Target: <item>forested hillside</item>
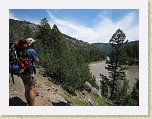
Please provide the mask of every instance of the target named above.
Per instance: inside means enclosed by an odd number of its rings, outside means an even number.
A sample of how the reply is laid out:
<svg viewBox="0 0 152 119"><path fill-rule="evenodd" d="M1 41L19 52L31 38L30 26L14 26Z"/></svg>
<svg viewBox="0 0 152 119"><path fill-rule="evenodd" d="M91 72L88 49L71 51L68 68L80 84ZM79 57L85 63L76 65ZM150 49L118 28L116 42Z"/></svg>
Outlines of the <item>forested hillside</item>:
<svg viewBox="0 0 152 119"><path fill-rule="evenodd" d="M93 43L93 45L97 47L99 49L107 54L109 54L110 53L112 49L110 45L108 44L110 43Z"/></svg>
<svg viewBox="0 0 152 119"><path fill-rule="evenodd" d="M89 62L93 61L104 60L106 57L105 53L102 52L102 51L92 44L87 43L89 42L84 42L81 40L74 38L71 37L63 33L60 33L63 35L63 39L67 42L68 47L72 50L81 54L85 59L85 61ZM11 43L14 40L18 39L22 37L24 38L31 37L35 38L36 36L36 34L39 30L39 25L34 24L26 21L20 21L12 19L9 19L9 39Z"/></svg>
<svg viewBox="0 0 152 119"><path fill-rule="evenodd" d="M83 87L83 83L86 81L90 82L93 86L99 89L99 88L96 83L95 79L90 72L89 68L88 63L92 61L104 60L107 57L104 53L94 46L86 42L81 41L61 33L57 26L55 24L51 26L48 23L47 19L45 18L41 20L39 25L36 25L32 23L25 21L21 21L10 19L9 20L9 37L10 42L17 39L22 38L32 37L37 40L35 47L35 49L40 59L40 63L39 65L43 67L45 71L45 74L50 76L58 83L62 84L63 88L70 92L70 93L74 93L75 90L81 90Z"/></svg>
<svg viewBox="0 0 152 119"><path fill-rule="evenodd" d="M127 58L127 62L125 62L126 64L131 65L138 65L139 63L139 41L130 41L132 42L128 42L128 43L124 45L124 50ZM91 44L95 46L107 55L109 55L112 50L112 48L109 43L92 43L94 44Z"/></svg>
<svg viewBox="0 0 152 119"><path fill-rule="evenodd" d="M25 37L25 38L30 36L31 37L35 37L36 33L38 30L38 25L36 25L32 23L25 21L21 21L17 20L9 19L9 40L12 41L20 38Z"/></svg>

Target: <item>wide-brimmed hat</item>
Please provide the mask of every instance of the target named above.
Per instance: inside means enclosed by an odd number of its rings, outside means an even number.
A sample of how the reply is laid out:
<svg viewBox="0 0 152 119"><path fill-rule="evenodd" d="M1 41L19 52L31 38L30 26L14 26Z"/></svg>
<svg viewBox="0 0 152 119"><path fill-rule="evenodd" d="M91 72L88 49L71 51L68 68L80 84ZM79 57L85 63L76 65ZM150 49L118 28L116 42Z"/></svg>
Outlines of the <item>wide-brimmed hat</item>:
<svg viewBox="0 0 152 119"><path fill-rule="evenodd" d="M28 46L29 46L36 41L37 40L35 40L32 38L27 38L26 40L28 44Z"/></svg>

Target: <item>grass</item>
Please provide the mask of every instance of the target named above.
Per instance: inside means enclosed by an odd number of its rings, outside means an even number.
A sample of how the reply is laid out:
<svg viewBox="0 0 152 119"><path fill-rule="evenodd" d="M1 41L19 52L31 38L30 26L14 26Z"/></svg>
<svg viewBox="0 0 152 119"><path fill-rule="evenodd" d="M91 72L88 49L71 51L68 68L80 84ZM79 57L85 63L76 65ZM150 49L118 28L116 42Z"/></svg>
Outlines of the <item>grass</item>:
<svg viewBox="0 0 152 119"><path fill-rule="evenodd" d="M95 104L93 105L98 106L109 106L109 105L104 98L101 99L97 96L92 93L91 94L92 100L93 100Z"/></svg>
<svg viewBox="0 0 152 119"><path fill-rule="evenodd" d="M92 98L91 100L93 101L95 107L96 106L110 106L107 102L105 98L101 99L97 96L92 93L90 93L90 94ZM87 103L84 101L77 98L69 97L63 94L60 94L62 97L69 100L75 104L79 106L87 106Z"/></svg>
<svg viewBox="0 0 152 119"><path fill-rule="evenodd" d="M69 97L63 94L58 94L60 95L64 98L69 100L73 102L75 104L79 106L86 106L88 104L86 102L81 100L77 98Z"/></svg>
<svg viewBox="0 0 152 119"><path fill-rule="evenodd" d="M77 98L71 98L72 102L73 102L77 105L82 106L86 106L88 104L86 102L81 100Z"/></svg>
<svg viewBox="0 0 152 119"><path fill-rule="evenodd" d="M37 82L35 86L37 88L41 88L42 86L42 82Z"/></svg>

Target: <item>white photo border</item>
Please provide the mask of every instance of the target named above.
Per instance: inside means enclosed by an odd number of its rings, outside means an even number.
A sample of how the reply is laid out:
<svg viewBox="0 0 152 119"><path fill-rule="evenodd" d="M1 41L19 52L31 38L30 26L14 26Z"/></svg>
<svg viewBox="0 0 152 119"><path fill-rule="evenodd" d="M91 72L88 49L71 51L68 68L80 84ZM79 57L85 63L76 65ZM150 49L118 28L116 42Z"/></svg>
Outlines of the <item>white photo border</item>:
<svg viewBox="0 0 152 119"><path fill-rule="evenodd" d="M0 49L1 54L5 54L0 57L0 67L1 65L0 72L1 79L0 88L0 96L1 94L0 101L0 115L148 115L148 0L89 0L85 1L75 0L63 0L65 1L57 0L41 0L37 1L31 0L15 0L9 1L5 0L1 0L0 4L0 12L2 16L0 20L0 38L2 42ZM8 53L9 35L9 9L139 9L139 49L140 47L139 54L139 98L139 106L32 106L34 107L28 106L9 106L9 81L8 68L7 70L9 59ZM3 52L5 51L6 53Z"/></svg>

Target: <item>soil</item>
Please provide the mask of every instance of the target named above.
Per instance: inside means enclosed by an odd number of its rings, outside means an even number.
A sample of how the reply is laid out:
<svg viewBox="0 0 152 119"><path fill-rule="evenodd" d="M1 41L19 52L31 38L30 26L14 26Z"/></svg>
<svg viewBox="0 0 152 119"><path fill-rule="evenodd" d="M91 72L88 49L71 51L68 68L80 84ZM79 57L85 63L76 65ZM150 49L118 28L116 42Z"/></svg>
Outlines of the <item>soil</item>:
<svg viewBox="0 0 152 119"><path fill-rule="evenodd" d="M78 98L79 100L83 100L83 101L87 99L91 100L92 98L88 92L86 90L84 91L85 95L79 92L76 92L76 96L70 95L69 93L62 89L61 85L57 85L53 83L51 78L49 77L45 77L39 74L36 75L37 81L37 83L35 89L36 89L35 94L35 106L61 106L65 105L61 103L57 104L53 103L50 99L50 98L52 95L53 94L65 95L67 97ZM14 75L14 81L15 83L13 84L11 76L10 75L9 92L9 105L12 106L27 106L27 103L24 94L24 86L22 81L21 78L16 75ZM77 104L71 103L71 104L72 106Z"/></svg>

